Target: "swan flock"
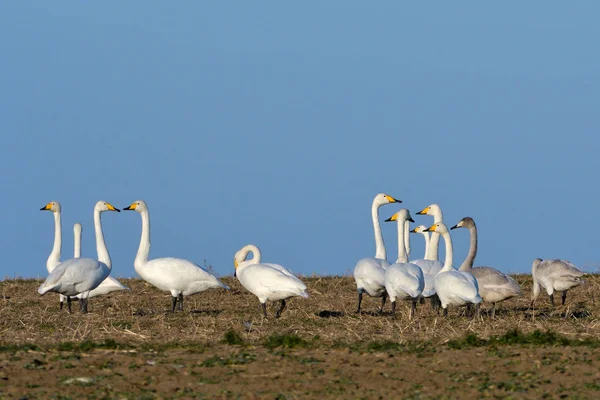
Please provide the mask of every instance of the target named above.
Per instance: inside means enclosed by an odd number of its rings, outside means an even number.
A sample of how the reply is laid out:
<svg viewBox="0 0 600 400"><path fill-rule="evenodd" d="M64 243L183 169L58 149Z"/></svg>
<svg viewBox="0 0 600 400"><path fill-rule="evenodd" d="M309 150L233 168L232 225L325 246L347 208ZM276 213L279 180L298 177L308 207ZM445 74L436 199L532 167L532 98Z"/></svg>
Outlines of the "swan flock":
<svg viewBox="0 0 600 400"><path fill-rule="evenodd" d="M481 302L491 305L490 318L496 318L496 304L523 295L520 285L507 274L488 266L473 266L478 246L477 227L472 217L466 217L450 228L445 225L440 205L432 204L419 211L416 215L433 217L433 224L420 225L411 230L409 224L415 222L408 209L403 208L384 221L397 223L398 256L394 263L389 263L379 218L379 209L385 205L403 202L385 193L379 193L373 199L371 213L375 242L375 256L360 258L352 271L358 295L356 312L360 314L364 295L382 299L377 313L382 314L388 297L391 304L391 315L396 317L397 301L401 300L410 302L409 320L415 318L417 305L430 298L432 309L447 316L449 306L456 307L466 306L468 314L475 306L475 316L480 317ZM88 313L88 299L118 291L129 291L129 288L111 276L112 263L102 230L102 213L122 211L106 201L97 201L93 210L96 258L81 258L82 224L74 223L74 257L61 262L62 239L61 206L58 201L51 201L39 210L52 212L54 219L54 244L46 262L48 276L38 289L40 295L50 292L59 293L59 311L66 302L70 314L72 300L78 300L81 312ZM148 205L142 200L137 200L122 209L140 214L142 228L139 247L133 263L136 273L144 280L158 289L171 294L170 312L183 311L184 297L204 292L210 289L231 289L215 275L193 262L182 258L168 257L150 259L150 219ZM294 297L309 298L307 286L289 269L279 264L263 262L261 252L257 245L247 244L234 254L234 276L246 290L257 297L264 317L268 317L266 301L280 303L274 315L278 319L287 305L286 301ZM543 287L547 291L551 305L555 306L554 291L562 292L562 304L565 305L567 291L584 283L582 271L568 261L559 259L547 260L536 258L532 265L533 286L530 306L533 307ZM457 269L454 265L451 231L460 228L469 230L470 245L467 257ZM422 258L410 260L410 244L411 232L424 236L425 250ZM438 258L440 238L444 240L445 258L443 262Z"/></svg>

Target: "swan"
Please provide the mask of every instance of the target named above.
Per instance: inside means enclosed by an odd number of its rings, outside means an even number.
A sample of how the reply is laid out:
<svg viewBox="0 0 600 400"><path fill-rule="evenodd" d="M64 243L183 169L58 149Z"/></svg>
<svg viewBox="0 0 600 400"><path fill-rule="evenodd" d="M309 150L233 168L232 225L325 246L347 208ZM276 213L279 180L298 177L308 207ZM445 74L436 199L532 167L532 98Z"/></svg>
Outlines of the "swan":
<svg viewBox="0 0 600 400"><path fill-rule="evenodd" d="M522 295L520 285L510 276L490 267L485 266L473 267L474 260L476 256L478 245L477 228L474 220L470 217L465 217L449 229L464 228L468 228L470 235L470 245L467 257L463 263L459 268L459 271L463 271L470 272L477 280L480 295L484 301L492 304L492 310L491 317L495 319L495 313L496 303L515 297Z"/></svg>
<svg viewBox="0 0 600 400"><path fill-rule="evenodd" d="M420 297L424 287L424 277L421 268L414 264L408 262L408 258L405 247L405 241L407 222L414 222L407 209L402 209L387 220L385 222L397 221L398 231L398 257L397 261L386 269L384 282L386 290L392 306L392 315L395 315L396 300L412 300L412 305L410 315L411 320L414 316L417 302Z"/></svg>
<svg viewBox="0 0 600 400"><path fill-rule="evenodd" d="M429 232L424 231L428 228L424 225L420 225L409 231L411 232L409 233L418 233L422 235L423 235L425 242L425 251L424 260L428 255L428 254L430 243L430 236Z"/></svg>
<svg viewBox="0 0 600 400"><path fill-rule="evenodd" d="M145 280L161 290L170 292L172 297L172 308L170 312L174 312L178 301L179 305L178 310L183 311L183 297L199 293L212 288L223 288L229 290L228 286L224 284L216 277L208 272L198 265L188 260L177 258L160 258L148 260L150 245L150 226L149 211L146 203L140 199L123 209L136 211L141 215L142 225L142 230L140 243L134 263L135 271Z"/></svg>
<svg viewBox="0 0 600 400"><path fill-rule="evenodd" d="M435 277L443 267L443 263L438 258L439 241L440 235L437 233L431 233L429 244L426 248L426 252L424 258L410 261L422 268L425 279L425 287L422 296L431 299L432 308L435 310L439 310L439 300L435 293L434 284ZM440 207L436 204L432 204L417 213L417 215L429 215L434 217L434 223L438 223L443 222L443 215ZM424 229L421 233L428 234Z"/></svg>
<svg viewBox="0 0 600 400"><path fill-rule="evenodd" d="M550 299L552 306L554 306L554 291L562 291L562 305L565 305L567 290L584 283L582 278L583 272L574 265L568 261L556 259L552 260L543 260L537 257L533 262L532 267L533 288L531 306L532 308L540 293L540 286L546 289Z"/></svg>
<svg viewBox="0 0 600 400"><path fill-rule="evenodd" d="M120 211L109 203L104 201L98 201L94 208L94 220L98 260L87 258L75 258L67 260L57 265L37 290L42 295L50 291L59 293L67 296L67 304L70 313L71 311L71 297L82 293L81 304L82 313L87 313L87 307L89 291L95 288L110 274L111 268L110 256L104 240L101 221L101 213L107 211Z"/></svg>
<svg viewBox="0 0 600 400"><path fill-rule="evenodd" d="M444 265L440 272L436 275L434 282L434 288L441 302L441 306L444 310L444 316L447 316L447 309L448 305L452 305L479 304L482 300L478 292L478 286L477 281L471 273L457 270L452 267L453 249L452 242L450 234L445 224L441 222L435 223L424 231L439 233L444 239L445 243L445 260ZM479 306L476 307L477 317L479 316Z"/></svg>
<svg viewBox="0 0 600 400"><path fill-rule="evenodd" d="M107 294L115 291L126 290L131 290L127 287L122 284L116 279L109 275L104 281L94 289L90 291L88 295L88 299L94 297L101 295ZM80 258L81 254L81 245L82 225L79 223L74 223L74 258ZM84 294L80 294L76 296L80 300ZM113 265L106 264L111 267ZM80 306L82 305L80 302Z"/></svg>
<svg viewBox="0 0 600 400"><path fill-rule="evenodd" d="M363 258L358 261L354 269L353 274L356 283L358 295L358 300L357 313L360 313L363 292L372 297L382 297L382 302L380 312L382 312L385 304L387 294L386 293L384 281L385 277L385 269L390 265L386 258L386 251L379 221L379 207L385 204L396 203L402 202L389 195L382 193L378 193L375 197L372 204L372 219L375 237L376 249L375 257Z"/></svg>
<svg viewBox="0 0 600 400"><path fill-rule="evenodd" d="M235 270L234 274L245 288L253 294L258 297L262 308L264 317L267 317L266 304L267 300L281 302L280 307L275 314L275 318L279 318L286 305L285 299L297 296L308 298L307 288L305 284L296 277L287 269L279 264L261 263L261 253L257 246L253 245L246 245L237 252L234 257L234 262ZM253 254L253 258L249 260L245 260L251 251Z"/></svg>
<svg viewBox="0 0 600 400"><path fill-rule="evenodd" d="M41 211L51 211L54 217L55 227L54 242L52 250L47 260L46 265L48 273L51 273L54 268L60 263L62 244L61 208L59 201L51 201L39 210ZM59 293L59 310L62 310L66 297Z"/></svg>

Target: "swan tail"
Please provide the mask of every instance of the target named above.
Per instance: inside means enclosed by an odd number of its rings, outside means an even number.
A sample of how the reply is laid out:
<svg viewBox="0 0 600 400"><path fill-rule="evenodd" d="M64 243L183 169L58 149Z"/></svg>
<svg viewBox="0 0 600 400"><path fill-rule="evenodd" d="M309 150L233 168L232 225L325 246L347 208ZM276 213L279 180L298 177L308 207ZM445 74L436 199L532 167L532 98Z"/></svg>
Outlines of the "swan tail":
<svg viewBox="0 0 600 400"><path fill-rule="evenodd" d="M38 289L38 293L41 295L43 295L48 292L55 288L57 286L47 286L47 287L42 284Z"/></svg>

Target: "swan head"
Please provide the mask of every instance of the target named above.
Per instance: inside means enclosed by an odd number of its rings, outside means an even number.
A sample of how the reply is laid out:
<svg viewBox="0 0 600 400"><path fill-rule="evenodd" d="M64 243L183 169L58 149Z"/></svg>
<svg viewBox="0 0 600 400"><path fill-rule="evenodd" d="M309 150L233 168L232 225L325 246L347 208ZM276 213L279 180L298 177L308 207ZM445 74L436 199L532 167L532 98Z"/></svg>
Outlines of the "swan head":
<svg viewBox="0 0 600 400"><path fill-rule="evenodd" d="M431 204L422 210L418 212L417 211L417 215L431 215L429 216L441 215L441 208L436 204Z"/></svg>
<svg viewBox="0 0 600 400"><path fill-rule="evenodd" d="M427 233L425 230L428 228L424 225L420 225L409 231L412 233L420 233L424 235L427 235Z"/></svg>
<svg viewBox="0 0 600 400"><path fill-rule="evenodd" d="M423 231L426 232L432 232L441 233L439 234L447 233L449 232L447 226L443 223L439 222L441 223L435 223L428 228Z"/></svg>
<svg viewBox="0 0 600 400"><path fill-rule="evenodd" d="M82 225L79 223L75 223L74 226L74 233L77 234L81 234L82 230Z"/></svg>
<svg viewBox="0 0 600 400"><path fill-rule="evenodd" d="M148 209L148 208L146 204L143 200L136 200L129 206L122 209L125 210L133 210L138 212L139 213L146 211L147 213Z"/></svg>
<svg viewBox="0 0 600 400"><path fill-rule="evenodd" d="M414 223L415 222L410 215L409 211L410 210L403 208L389 218L384 221L387 222L391 222L398 221L399 223L403 223L408 220L409 221Z"/></svg>
<svg viewBox="0 0 600 400"><path fill-rule="evenodd" d="M532 264L532 271L533 273L542 261L542 259L540 258L535 258Z"/></svg>
<svg viewBox="0 0 600 400"><path fill-rule="evenodd" d="M450 228L452 230L458 228L469 228L474 227L476 226L474 220L470 217L464 217L464 218L460 220L457 224Z"/></svg>
<svg viewBox="0 0 600 400"><path fill-rule="evenodd" d="M386 204L395 203L401 203L402 201L395 198L387 194L383 193L380 193L375 196L373 203L374 205L379 206Z"/></svg>
<svg viewBox="0 0 600 400"><path fill-rule="evenodd" d="M113 211L120 212L120 210L116 208L111 204L109 202L103 201L102 200L97 202L95 206L94 211L102 212L109 211Z"/></svg>
<svg viewBox="0 0 600 400"><path fill-rule="evenodd" d="M61 206L59 202L57 201L52 201L48 203L43 207L39 209L41 210L39 211L45 211L43 210L51 211L54 213L60 213L61 211Z"/></svg>
<svg viewBox="0 0 600 400"><path fill-rule="evenodd" d="M257 246L249 244L251 245L246 245L236 252L234 256L234 266L235 268L234 273L234 277L236 276L236 272L239 266L245 265L250 262L253 263L260 263L261 256L260 251ZM250 252L254 253L253 254L253 258L247 262L246 261L247 257Z"/></svg>

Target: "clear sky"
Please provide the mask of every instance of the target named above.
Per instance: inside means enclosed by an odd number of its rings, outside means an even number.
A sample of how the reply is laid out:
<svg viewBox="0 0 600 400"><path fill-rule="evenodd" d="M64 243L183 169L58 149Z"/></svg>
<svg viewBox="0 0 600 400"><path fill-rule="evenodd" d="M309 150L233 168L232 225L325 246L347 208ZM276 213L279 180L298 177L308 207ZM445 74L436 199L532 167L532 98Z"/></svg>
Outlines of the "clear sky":
<svg viewBox="0 0 600 400"><path fill-rule="evenodd" d="M301 274L347 274L361 257L375 255L370 209L373 196L382 191L403 200L418 224L431 224L432 218L413 214L431 203L439 203L449 226L468 214L478 223L480 244L476 265L489 265L508 272L529 272L533 258L564 258L591 272L600 266L598 245L600 145L600 54L598 50L600 2L437 2L361 1L263 2L143 1L57 2L20 0L0 2L0 183L3 191L0 248L3 276L43 277L53 238L52 213L39 211L50 199L63 203L63 260L72 257L72 224L78 221L84 225L83 255L95 257L92 212L96 200L105 200L121 208L140 198L149 204L152 228L151 258L173 256L210 263L220 275L232 275L234 252L249 242L261 247L264 261L280 263ZM133 277L141 224L137 212L103 213L105 234L116 277ZM453 231L456 265L466 256L468 231ZM387 222L383 228L390 261L396 258L396 226ZM412 237L413 258L422 258L422 237ZM382 222L401 207L389 204L381 208Z"/></svg>

